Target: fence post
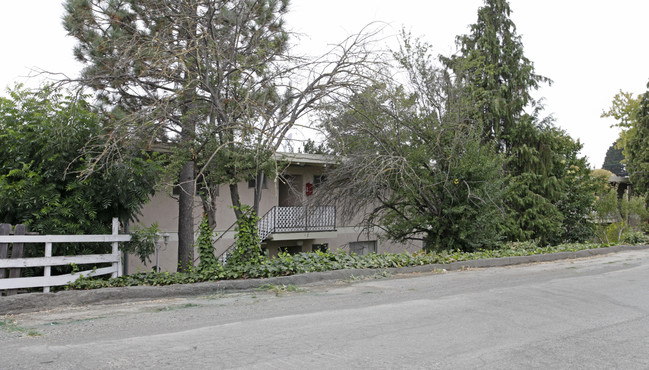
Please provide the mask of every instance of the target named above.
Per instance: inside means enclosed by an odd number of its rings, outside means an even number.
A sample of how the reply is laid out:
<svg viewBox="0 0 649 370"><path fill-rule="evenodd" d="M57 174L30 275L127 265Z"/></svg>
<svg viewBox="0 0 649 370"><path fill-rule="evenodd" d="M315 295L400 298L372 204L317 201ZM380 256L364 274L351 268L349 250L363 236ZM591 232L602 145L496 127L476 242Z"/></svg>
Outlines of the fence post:
<svg viewBox="0 0 649 370"><path fill-rule="evenodd" d="M44 256L47 257L51 257L52 255L52 242L46 242L45 245L45 252ZM48 278L49 277L51 276L51 266L44 266L44 277ZM44 286L43 288L43 292L45 293L49 293L50 291L50 286Z"/></svg>
<svg viewBox="0 0 649 370"><path fill-rule="evenodd" d="M121 257L119 253L119 246L118 242L112 242L112 252L113 256L117 257L117 262L113 263L113 266L116 270L112 275L113 278L118 277L122 275L122 268ZM119 232L119 220L115 216L112 220L112 235L117 236Z"/></svg>
<svg viewBox="0 0 649 370"><path fill-rule="evenodd" d="M24 258L24 243L13 243L11 251L11 258ZM14 235L27 235L27 229L26 225L22 224L15 225ZM10 268L9 271L9 278L21 278L21 268ZM7 291L6 295L14 295L18 292L16 289L12 289Z"/></svg>
<svg viewBox="0 0 649 370"><path fill-rule="evenodd" d="M8 255L8 243L0 243L0 259L6 259ZM9 235L11 230L11 225L9 224L3 223L1 224L0 225L0 235ZM0 269L0 278L5 278L5 269Z"/></svg>

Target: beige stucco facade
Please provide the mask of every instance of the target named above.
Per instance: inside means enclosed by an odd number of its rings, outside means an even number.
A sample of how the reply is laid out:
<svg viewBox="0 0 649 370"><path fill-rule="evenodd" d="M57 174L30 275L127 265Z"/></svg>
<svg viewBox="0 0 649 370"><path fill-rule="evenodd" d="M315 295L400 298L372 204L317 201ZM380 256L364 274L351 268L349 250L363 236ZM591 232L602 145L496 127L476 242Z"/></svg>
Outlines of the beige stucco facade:
<svg viewBox="0 0 649 370"><path fill-rule="evenodd" d="M335 207L326 208L326 215L316 212L314 217L327 218L325 227L284 229L280 232L270 232L261 244L272 257L282 250L292 253L299 252L310 252L320 249L352 251L358 253L376 252L381 253L392 253L404 251L414 252L421 249L421 243L410 243L400 244L381 239L379 234L373 231L367 231L355 224L342 224L340 218L335 212ZM291 161L280 178L268 179L262 193L259 209L260 218L270 216L271 224L280 222L278 214L292 208L303 208L309 192L316 186L327 165L332 163L331 159L321 155L296 153L298 154L284 154L282 159ZM161 237L159 243L159 264L162 271L177 271L178 207L177 200L167 191L160 191L143 207L140 223L147 226L157 222L161 233L169 236L166 246ZM218 193L214 198L214 204L216 208L216 231L215 254L220 257L234 242L234 228L235 218L228 186L220 186ZM126 272L149 271L155 266L155 256L151 256L151 263L142 264L136 256L127 256L125 265ZM240 182L238 186L241 202L245 204L252 204L254 191L247 182ZM202 215L202 204L197 196L194 209L195 225L200 223ZM194 258L199 258L196 250Z"/></svg>

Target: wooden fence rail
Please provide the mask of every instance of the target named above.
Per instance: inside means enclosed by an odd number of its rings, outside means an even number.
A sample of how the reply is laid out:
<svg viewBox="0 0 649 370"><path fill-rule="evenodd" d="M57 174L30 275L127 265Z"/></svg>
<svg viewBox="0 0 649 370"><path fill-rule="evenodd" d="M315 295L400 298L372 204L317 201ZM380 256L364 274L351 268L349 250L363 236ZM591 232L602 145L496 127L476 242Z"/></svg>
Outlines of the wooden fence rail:
<svg viewBox="0 0 649 370"><path fill-rule="evenodd" d="M4 271L0 275L0 290L8 290L39 287L43 287L43 292L49 292L51 286L62 286L74 281L81 276L96 276L110 274L114 277L121 276L122 272L121 256L118 248L119 242L126 242L131 240L131 235L118 235L119 224L117 218L113 218L112 235L0 235L0 247L13 243L14 251L17 245L20 250L25 243L31 243L44 244L45 252L43 257L23 258L22 251L15 256L13 250L11 258L7 258L7 253L2 254L2 248L0 248L0 271ZM71 256L52 256L52 244L57 243L85 243L87 242L111 243L112 249L111 254L102 254ZM80 264L112 263L110 267L101 268L62 275L51 276L51 267L74 264ZM40 267L44 267L44 276L32 277L20 277L11 274L12 271L27 267ZM11 269L9 278L4 278L4 272L7 268Z"/></svg>

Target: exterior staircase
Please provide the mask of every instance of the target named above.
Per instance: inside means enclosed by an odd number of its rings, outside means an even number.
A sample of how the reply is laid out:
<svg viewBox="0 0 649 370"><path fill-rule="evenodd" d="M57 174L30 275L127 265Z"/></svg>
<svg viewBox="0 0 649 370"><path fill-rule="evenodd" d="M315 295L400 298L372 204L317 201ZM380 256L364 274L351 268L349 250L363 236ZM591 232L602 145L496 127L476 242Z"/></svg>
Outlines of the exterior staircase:
<svg viewBox="0 0 649 370"><path fill-rule="evenodd" d="M336 228L336 206L295 207L285 207L275 206L259 219L257 223L258 236L261 243L270 237L273 233L305 233L329 231L334 231ZM222 255L218 257L224 264L228 255L237 243L233 243Z"/></svg>

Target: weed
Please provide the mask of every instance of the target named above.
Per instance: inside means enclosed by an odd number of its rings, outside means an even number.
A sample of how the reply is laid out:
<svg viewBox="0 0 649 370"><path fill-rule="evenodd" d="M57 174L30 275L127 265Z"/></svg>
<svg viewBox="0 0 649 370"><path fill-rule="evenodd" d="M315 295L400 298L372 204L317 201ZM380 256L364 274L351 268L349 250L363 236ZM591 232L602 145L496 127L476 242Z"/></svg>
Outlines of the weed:
<svg viewBox="0 0 649 370"><path fill-rule="evenodd" d="M269 284L265 284L258 289L261 290L265 290L273 292L276 296L280 296L284 293L291 292L304 292L305 290L299 287L292 285L285 285L283 284L279 285Z"/></svg>
<svg viewBox="0 0 649 370"><path fill-rule="evenodd" d="M11 333L19 333L30 337L41 336L41 333L33 329L27 328L22 327L18 326L14 320L8 320L4 319L6 320L0 321L0 328L5 331Z"/></svg>
<svg viewBox="0 0 649 370"><path fill-rule="evenodd" d="M351 276L343 281L348 282L352 282L359 281L363 279L363 277L359 277L354 275L349 275Z"/></svg>
<svg viewBox="0 0 649 370"><path fill-rule="evenodd" d="M393 276L393 274L385 270L374 273L374 274L370 275L361 276L349 275L351 276L343 281L349 283L353 282L368 280L374 280L385 279L389 278Z"/></svg>
<svg viewBox="0 0 649 370"><path fill-rule="evenodd" d="M160 308L155 309L156 312L162 312L174 310L179 309L189 308L196 307L200 307L200 305L192 303L187 303L187 304L175 306L167 306Z"/></svg>

